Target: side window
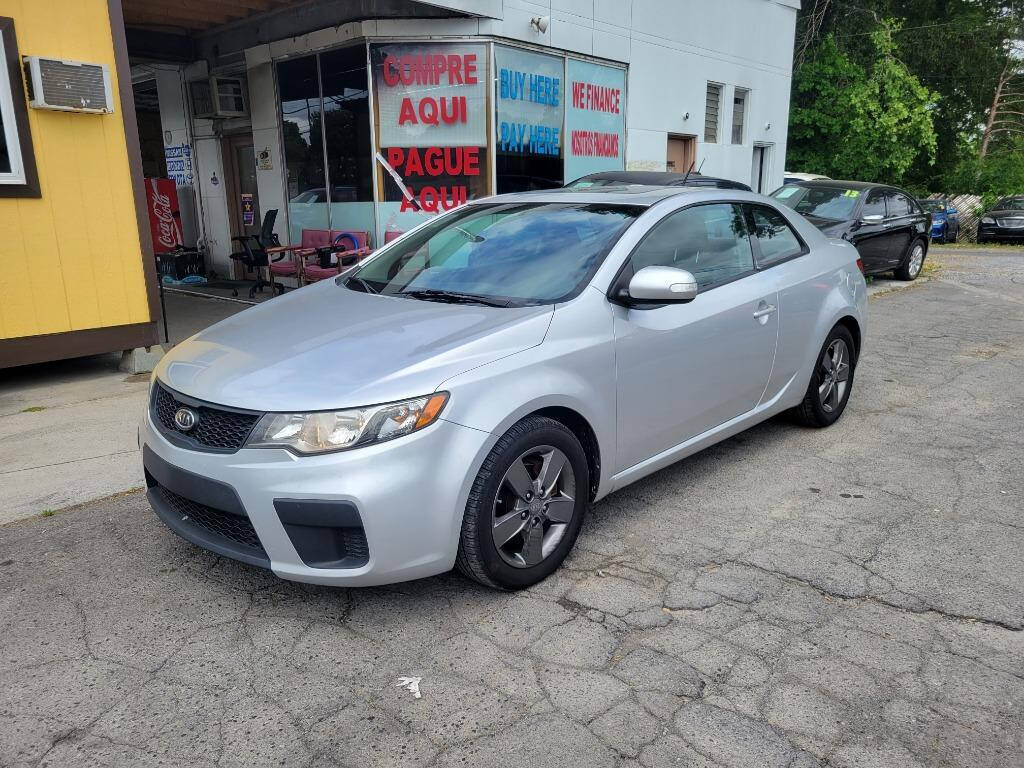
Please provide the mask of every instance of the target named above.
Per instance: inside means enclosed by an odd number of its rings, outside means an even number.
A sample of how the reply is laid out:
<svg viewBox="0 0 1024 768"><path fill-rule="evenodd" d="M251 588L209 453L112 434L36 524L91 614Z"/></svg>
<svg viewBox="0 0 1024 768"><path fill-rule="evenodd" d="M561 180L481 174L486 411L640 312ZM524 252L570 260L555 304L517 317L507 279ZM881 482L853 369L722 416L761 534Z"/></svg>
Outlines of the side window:
<svg viewBox="0 0 1024 768"><path fill-rule="evenodd" d="M656 225L646 236L631 257L634 272L648 266L668 266L690 271L695 277L701 290L720 284L754 269L752 250L742 208L738 205L721 203L694 206L670 215Z"/></svg>
<svg viewBox="0 0 1024 768"><path fill-rule="evenodd" d="M887 192L888 217L900 217L910 215L913 211L913 206L910 200L904 195L899 193Z"/></svg>
<svg viewBox="0 0 1024 768"><path fill-rule="evenodd" d="M885 197L885 193L880 190L871 191L865 201L861 216L876 215L880 215L884 217L886 214Z"/></svg>
<svg viewBox="0 0 1024 768"><path fill-rule="evenodd" d="M751 206L754 226L754 233L760 249L759 267L765 267L799 254L803 251L803 246L793 230L782 214L766 206Z"/></svg>

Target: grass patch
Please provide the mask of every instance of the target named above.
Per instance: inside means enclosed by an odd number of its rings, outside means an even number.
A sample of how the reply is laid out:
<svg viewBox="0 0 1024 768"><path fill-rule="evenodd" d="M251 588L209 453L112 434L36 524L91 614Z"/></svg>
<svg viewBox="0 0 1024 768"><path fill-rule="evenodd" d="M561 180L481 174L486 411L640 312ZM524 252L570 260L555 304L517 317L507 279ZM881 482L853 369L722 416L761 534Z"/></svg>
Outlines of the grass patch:
<svg viewBox="0 0 1024 768"><path fill-rule="evenodd" d="M57 510L51 509L44 509L40 514L41 517L50 517L56 514Z"/></svg>
<svg viewBox="0 0 1024 768"><path fill-rule="evenodd" d="M43 406L31 406L25 408L20 411L22 413L34 413L44 411L46 408Z"/></svg>
<svg viewBox="0 0 1024 768"><path fill-rule="evenodd" d="M956 250L1003 250L1013 252L1024 253L1024 246L1015 244L999 243L986 243L980 244L972 242L959 242L947 244L934 243L934 247L943 249Z"/></svg>

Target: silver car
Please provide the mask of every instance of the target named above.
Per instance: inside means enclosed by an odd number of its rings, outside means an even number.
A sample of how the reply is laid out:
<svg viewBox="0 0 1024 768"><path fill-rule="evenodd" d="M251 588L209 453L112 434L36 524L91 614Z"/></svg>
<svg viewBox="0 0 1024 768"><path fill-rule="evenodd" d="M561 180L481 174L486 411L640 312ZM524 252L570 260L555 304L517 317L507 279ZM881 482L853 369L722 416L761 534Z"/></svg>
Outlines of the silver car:
<svg viewBox="0 0 1024 768"><path fill-rule="evenodd" d="M457 568L483 584L512 590L534 584L556 569L574 544L589 506L607 494L784 410L806 425L824 428L837 420L847 404L865 331L865 285L853 245L827 238L795 213L758 194L718 189L605 187L504 195L467 204L405 233L349 273L281 296L221 322L174 348L158 366L140 433L150 502L162 521L180 536L217 553L271 570L282 578L332 585L372 585L429 576Z"/></svg>

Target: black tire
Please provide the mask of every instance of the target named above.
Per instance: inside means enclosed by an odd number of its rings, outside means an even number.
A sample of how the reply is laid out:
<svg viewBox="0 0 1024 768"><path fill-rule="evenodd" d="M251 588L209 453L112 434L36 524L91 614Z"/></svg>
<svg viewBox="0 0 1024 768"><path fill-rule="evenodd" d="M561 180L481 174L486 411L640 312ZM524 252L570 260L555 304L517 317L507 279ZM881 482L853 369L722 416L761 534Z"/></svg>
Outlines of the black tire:
<svg viewBox="0 0 1024 768"><path fill-rule="evenodd" d="M927 244L922 239L914 239L910 244L905 255L902 263L894 272L896 278L903 281L911 281L916 279L919 275L923 267L924 262L927 256ZM912 261L916 248L921 248L921 258L919 263L915 266Z"/></svg>
<svg viewBox="0 0 1024 768"><path fill-rule="evenodd" d="M792 411L793 415L798 423L808 427L821 428L829 426L839 419L844 411L852 391L857 360L857 350L851 332L844 326L839 324L832 329L819 351L803 402ZM829 408L823 401L820 390L826 380L825 358L835 341L841 341L845 344L848 355L848 375L842 396L838 398L836 403Z"/></svg>
<svg viewBox="0 0 1024 768"><path fill-rule="evenodd" d="M456 565L463 574L489 587L506 590L522 589L542 581L559 567L576 541L589 504L590 479L587 458L579 441L569 429L559 422L545 417L530 416L517 423L500 438L483 463L470 492L464 515ZM537 564L530 566L513 566L499 553L492 531L499 491L507 492L504 479L512 464L533 449L540 446L550 446L558 449L565 455L572 470L575 488L571 516L554 548ZM527 518L528 522L535 523L536 518Z"/></svg>

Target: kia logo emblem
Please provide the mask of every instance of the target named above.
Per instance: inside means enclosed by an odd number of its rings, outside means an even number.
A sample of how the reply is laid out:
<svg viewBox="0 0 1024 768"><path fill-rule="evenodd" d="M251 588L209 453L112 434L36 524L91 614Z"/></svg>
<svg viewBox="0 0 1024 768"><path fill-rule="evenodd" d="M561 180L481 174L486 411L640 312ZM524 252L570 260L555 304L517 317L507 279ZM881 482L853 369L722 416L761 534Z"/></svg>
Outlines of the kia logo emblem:
<svg viewBox="0 0 1024 768"><path fill-rule="evenodd" d="M175 426L181 431L186 432L194 428L198 421L198 415L193 411L184 407L178 409L174 415Z"/></svg>

